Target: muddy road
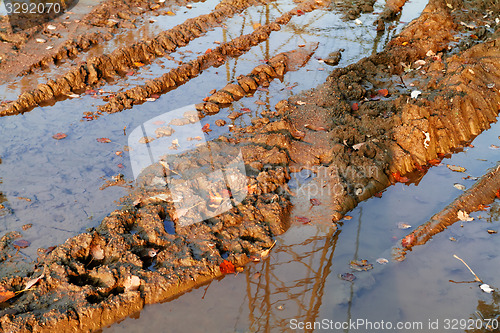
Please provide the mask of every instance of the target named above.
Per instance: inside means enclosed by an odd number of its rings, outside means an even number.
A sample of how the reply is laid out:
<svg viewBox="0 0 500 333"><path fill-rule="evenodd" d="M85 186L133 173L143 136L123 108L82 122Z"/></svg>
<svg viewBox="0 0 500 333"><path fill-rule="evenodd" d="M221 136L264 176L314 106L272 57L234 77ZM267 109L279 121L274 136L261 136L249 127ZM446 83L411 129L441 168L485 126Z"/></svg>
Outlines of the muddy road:
<svg viewBox="0 0 500 333"><path fill-rule="evenodd" d="M500 13L497 1L431 0L412 22L400 22L404 0L378 4L373 1L335 2L316 0L285 2L230 0L217 2L104 1L92 6L83 1L53 22L14 32L7 16L1 18L0 75L3 92L0 112L6 145L0 153L0 181L0 212L4 233L0 241L0 327L7 332L96 331L141 311L145 305L162 302L224 275L247 274L270 257L278 238L295 224L323 224L329 244L336 243L346 214L362 202L381 193L391 185L418 183L431 168L466 146L496 121L500 107ZM328 44L338 26L322 29L332 14L359 39ZM469 214L493 202L500 184L492 186L466 209ZM393 260L397 261L416 244L401 235ZM362 45L369 34L356 33L356 28L372 32L374 43L354 56L354 45ZM22 145L7 144L9 138L22 141ZM368 265L357 263L354 268L368 269Z"/></svg>

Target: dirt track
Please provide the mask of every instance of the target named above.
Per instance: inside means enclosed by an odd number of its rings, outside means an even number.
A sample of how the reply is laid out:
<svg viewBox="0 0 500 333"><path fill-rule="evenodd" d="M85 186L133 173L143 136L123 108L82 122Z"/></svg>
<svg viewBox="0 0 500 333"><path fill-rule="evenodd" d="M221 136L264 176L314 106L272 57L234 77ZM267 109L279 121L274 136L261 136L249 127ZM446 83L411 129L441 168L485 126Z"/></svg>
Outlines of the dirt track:
<svg viewBox="0 0 500 333"><path fill-rule="evenodd" d="M45 276L33 291L19 295L3 309L0 325L4 331L45 331L96 330L138 311L146 304L159 302L201 283L227 273L223 258L238 267L256 259L273 244L273 237L287 230L290 192L287 188L289 173L304 168L326 167L332 177L327 186L336 189L332 221L336 221L357 204L412 172L425 172L432 161L465 144L495 121L500 107L500 69L499 26L494 20L499 10L483 18L482 10L475 3L455 1L451 4L438 0L431 1L422 15L392 40L383 52L373 55L345 68L334 69L323 85L282 102L250 126L234 129L232 137L220 137L211 148L222 151L237 149L242 151L248 177L248 195L242 204L223 214L186 227L175 227L175 235L165 231L164 220L169 217L175 222L176 212L172 203L153 199L159 195L172 195L163 187L154 186L151 182L166 172L158 162L145 177L144 186L122 200L127 206L110 214L95 231L76 236L47 254L42 255L34 268L23 276L12 277L7 271L2 283L10 290L21 290L28 280L45 272ZM54 98L56 90L49 83L4 106L4 114L13 114ZM215 94L199 107L202 116L208 116L233 101L238 87L231 87ZM100 78L81 71L92 67L85 63L64 76L74 78L75 87L69 85L59 93L68 93L98 83ZM272 70L278 75L280 62L270 62L248 76L255 85L270 81ZM113 63L108 72L98 69L103 78L134 62L147 60L147 50L137 46L136 50L143 50L143 58L117 57L127 63ZM181 173L181 163L173 163L170 170ZM197 207L192 213L206 214L207 207ZM470 32L461 22L479 27ZM139 277L138 291L129 285ZM158 252L156 256L149 255L151 248ZM422 93L415 97L410 94L417 90ZM457 32L466 34L457 41ZM3 242L8 245L12 240L5 237ZM95 255L102 250L103 258ZM481 29L488 23L491 29ZM156 270L147 269L153 263Z"/></svg>

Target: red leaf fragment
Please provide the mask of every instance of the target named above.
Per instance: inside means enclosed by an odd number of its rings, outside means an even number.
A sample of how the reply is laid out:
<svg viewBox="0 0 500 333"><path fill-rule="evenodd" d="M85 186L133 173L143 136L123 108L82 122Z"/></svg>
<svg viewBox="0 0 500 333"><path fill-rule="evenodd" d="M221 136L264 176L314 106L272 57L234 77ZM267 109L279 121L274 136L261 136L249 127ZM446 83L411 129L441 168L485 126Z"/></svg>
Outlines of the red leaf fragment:
<svg viewBox="0 0 500 333"><path fill-rule="evenodd" d="M67 134L63 133L58 133L52 136L52 137L57 140L59 140L63 139L67 137Z"/></svg>
<svg viewBox="0 0 500 333"><path fill-rule="evenodd" d="M355 111L359 110L359 108L358 103L353 103L351 107L353 111Z"/></svg>
<svg viewBox="0 0 500 333"><path fill-rule="evenodd" d="M321 205L321 201L315 198L311 198L313 199L310 199L310 203L314 206L316 206Z"/></svg>
<svg viewBox="0 0 500 333"><path fill-rule="evenodd" d="M297 15L300 16L304 15L305 14L302 10L298 9L297 11Z"/></svg>
<svg viewBox="0 0 500 333"><path fill-rule="evenodd" d="M249 113L252 111L248 108L241 108L242 113Z"/></svg>
<svg viewBox="0 0 500 333"><path fill-rule="evenodd" d="M205 52L205 54L211 53L212 51L211 47L210 49L209 47Z"/></svg>
<svg viewBox="0 0 500 333"><path fill-rule="evenodd" d="M410 234L401 240L401 245L406 248L412 247L413 243L415 239L415 238L414 234Z"/></svg>
<svg viewBox="0 0 500 333"><path fill-rule="evenodd" d="M389 93L387 89L380 89L379 91L378 89L378 94L383 97L389 96L388 95Z"/></svg>
<svg viewBox="0 0 500 333"><path fill-rule="evenodd" d="M236 270L234 264L233 265L230 261L224 260L219 266L221 273L224 274L235 273Z"/></svg>
<svg viewBox="0 0 500 333"><path fill-rule="evenodd" d="M382 198L383 194L383 192L378 192L373 195L378 198Z"/></svg>
<svg viewBox="0 0 500 333"><path fill-rule="evenodd" d="M298 222L304 224L311 224L311 219L310 219L306 217L300 216L296 216L297 223Z"/></svg>
<svg viewBox="0 0 500 333"><path fill-rule="evenodd" d="M441 163L441 159L439 159L435 158L437 159L433 159L429 161L428 160L428 164L432 165L433 166L439 165Z"/></svg>
<svg viewBox="0 0 500 333"><path fill-rule="evenodd" d="M395 181L398 182L405 183L409 181L409 178L401 176L400 172L398 171L399 172L392 173L392 175Z"/></svg>
<svg viewBox="0 0 500 333"><path fill-rule="evenodd" d="M496 196L496 197L500 199L500 188L498 191L497 189Z"/></svg>
<svg viewBox="0 0 500 333"><path fill-rule="evenodd" d="M97 142L102 143L111 143L112 141L108 138L97 138L97 140L96 138Z"/></svg>
<svg viewBox="0 0 500 333"><path fill-rule="evenodd" d="M210 124L209 123L205 124L202 128L202 130L205 134L206 133L213 131L210 129Z"/></svg>

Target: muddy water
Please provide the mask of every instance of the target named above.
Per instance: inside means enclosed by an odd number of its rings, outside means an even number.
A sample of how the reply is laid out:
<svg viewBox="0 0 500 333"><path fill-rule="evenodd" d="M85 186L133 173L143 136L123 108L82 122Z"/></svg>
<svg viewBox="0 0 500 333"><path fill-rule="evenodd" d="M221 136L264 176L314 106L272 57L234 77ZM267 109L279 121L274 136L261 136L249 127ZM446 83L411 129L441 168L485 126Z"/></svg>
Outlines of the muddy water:
<svg viewBox="0 0 500 333"><path fill-rule="evenodd" d="M450 171L444 164L455 164L465 167L471 176L480 176L500 159L500 151L489 148L491 144L499 145L500 124L495 125L473 141L474 148L469 148L443 161L442 165L431 168L418 184L397 184L387 189L380 198L372 198L360 204L350 215L353 219L341 221L336 228L327 223L328 207L314 206L306 215L312 219L310 226L295 222L285 234L278 238L276 246L267 260L249 265L243 273L216 281L163 304L148 306L138 315L104 330L108 332L160 332L164 331L233 332L295 331L294 321L311 322L327 319L338 323L361 320L376 322L406 323L414 328L397 332L429 332L429 322L438 322L440 329L435 331L444 332L447 324L456 325L455 331L465 331L460 324L446 319L462 319L497 318L491 314L499 305L497 297L482 292L476 283L453 283L448 281L473 281L473 277L462 263L453 258L453 253L465 260L482 280L492 286L500 286L497 268L500 263L498 252L500 241L498 234L489 234L487 230L500 231L500 200L491 205L490 211L473 213L474 221L455 224L425 245L414 248L403 262L391 261L391 250L398 240L452 201L461 192L452 185L459 183L469 187L474 181L461 179L465 174ZM366 272L353 272L349 267L350 260L366 259L374 265L374 269ZM341 280L338 275L351 271L357 278L352 282ZM398 229L397 222L405 222L413 227L406 230ZM360 325L357 330L345 331L374 332L368 326ZM382 265L375 262L380 257L387 258L389 263ZM291 215L304 214L298 207ZM479 325L476 321L467 321L467 325ZM324 198L314 193L313 197Z"/></svg>
<svg viewBox="0 0 500 333"><path fill-rule="evenodd" d="M420 321L426 329L428 321L469 318L476 310L479 301L491 302L491 296L481 292L475 284L451 284L448 280L472 280L471 275L460 262L452 257L453 252L466 260L484 281L494 286L500 286L494 267L498 267L498 236L487 234L487 229L497 229L498 221L495 216L490 219L455 225L426 245L414 249L403 263L376 264L375 259L382 257L390 258L390 249L407 231L397 229L397 222L405 222L416 228L460 193L452 185L457 182L469 187L471 180L461 180L463 174L453 173L443 165L431 169L417 185L406 186L399 184L388 189L381 198L371 198L350 214L354 218L332 227L327 206L307 207L299 199L292 216L309 216L311 225L295 223L287 233L280 237L268 260L250 265L244 272L212 283L164 304L147 307L138 319L130 319L105 330L118 332L205 331L288 331L291 318L306 321L329 319L339 322L351 319L368 319L372 321ZM33 243L20 254L31 259L36 258L36 248L55 245L87 228L95 226L116 206L115 200L127 193L125 188L111 187L100 190L105 181L122 172L127 180L133 180L128 154L124 150L130 131L149 119L185 105L199 102L213 89L219 89L240 74L246 74L262 60L307 42L318 41L320 45L311 61L301 70L287 74L283 82L274 81L268 89L234 103L232 107L204 120L211 124L213 139L228 130L214 125L215 119L225 119L232 110L248 108L252 111L237 119L236 124L249 124L251 118L278 102L302 90L314 87L325 80L330 67L320 60L339 48L346 49L339 66L346 66L379 49L407 22L418 15L426 1L413 1L406 5L399 24L378 37L372 24L377 14L361 15L362 25L342 21L335 11L319 10L294 18L288 25L238 59L231 59L221 67L208 69L203 74L157 100L88 122L81 119L85 111L93 111L104 101L88 96L66 100L53 106L40 107L24 115L1 118L0 175L0 203L7 208L0 210L0 232L20 230L23 224L32 223L32 228L22 232L24 238ZM295 6L292 1L275 1L266 6L252 7L172 55L174 60L159 59L137 70L136 74L117 79L116 84L102 87L104 91L114 91L139 84L176 66L175 61L188 61L216 45L214 41L224 42L252 31L255 24L265 24ZM479 176L498 159L498 151L489 149L489 144L498 144L498 125L474 141L475 148L456 154L449 163L464 166L472 176ZM177 16L155 17L156 22L139 27L139 38L144 38L214 8L216 1L193 4L193 9L176 11ZM376 266L372 271L356 273L357 279L352 283L338 279L338 275L350 271L349 262L354 259L367 259ZM91 50L87 56L128 44L138 35L125 32L117 39ZM25 80L2 88L2 99L9 99L33 83ZM69 136L59 142L51 137L59 131ZM52 68L42 75L49 77L61 69ZM112 143L98 143L96 138L110 138ZM325 194L318 193L315 197L326 202ZM376 11L381 11L381 5L377 4Z"/></svg>

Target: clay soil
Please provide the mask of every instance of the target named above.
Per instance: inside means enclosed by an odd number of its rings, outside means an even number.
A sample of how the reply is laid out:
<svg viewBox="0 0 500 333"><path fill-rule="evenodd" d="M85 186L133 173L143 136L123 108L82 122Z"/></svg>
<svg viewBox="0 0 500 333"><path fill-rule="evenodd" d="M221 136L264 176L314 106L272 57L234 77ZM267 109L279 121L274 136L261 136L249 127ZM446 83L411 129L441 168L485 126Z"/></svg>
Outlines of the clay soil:
<svg viewBox="0 0 500 333"><path fill-rule="evenodd" d="M140 183L122 200L123 208L110 213L97 228L69 239L51 251L41 251L37 262L17 269L7 262L17 233L9 233L0 239L1 284L7 291L21 291L28 281L43 274L35 288L2 303L0 310L0 328L6 332L94 331L141 310L145 305L166 300L212 279L241 270L252 260L263 260L275 237L287 231L292 192L287 185L291 172L322 167L329 171L325 187L332 189L332 224L359 203L396 182L417 180L436 160L465 145L494 122L500 109L500 52L499 7L496 1L431 0L420 17L412 22L381 51L346 67L334 69L324 84L279 103L247 127L235 128L231 136L222 136L211 143L210 150L199 148L191 158L154 164L142 174ZM82 63L59 77L19 96L18 100L1 103L0 115L7 116L29 111L37 105L55 103L66 95L94 87L126 70L135 62L162 56L189 42L232 15L257 2L227 0L220 3L214 11L147 40ZM74 56L112 36L119 29L130 29L145 11L166 11L166 6L147 1L123 2L108 1L101 4L79 22L73 22L75 34L50 53L32 41L35 35L49 31L38 27L26 32L0 34L3 40L0 73L2 78L25 73L67 57ZM214 152L219 152L216 162L226 166L231 151L242 151L246 175L246 196L242 203L214 217L212 207L201 205L182 212L175 210L171 193L161 180L173 173L188 177L187 167L197 168ZM135 90L114 97L100 110L88 117L105 116L143 102L149 96L173 89L206 68L244 51L287 23L291 16L332 5L327 2L310 1L302 3L272 24L232 45L224 45L211 56L203 57L167 76L149 82ZM308 49L278 55L196 105L199 117L209 117L236 100L307 62L314 44ZM354 19L362 11L372 11L373 2L354 5L340 6L347 19ZM390 2L377 24L381 30L405 3ZM221 193L223 189L212 188L208 182L197 184L198 193ZM177 224L180 217L204 220L187 226ZM166 232L165 220L175 224L175 232ZM234 169L236 182L241 175ZM187 113L184 120L193 121Z"/></svg>

